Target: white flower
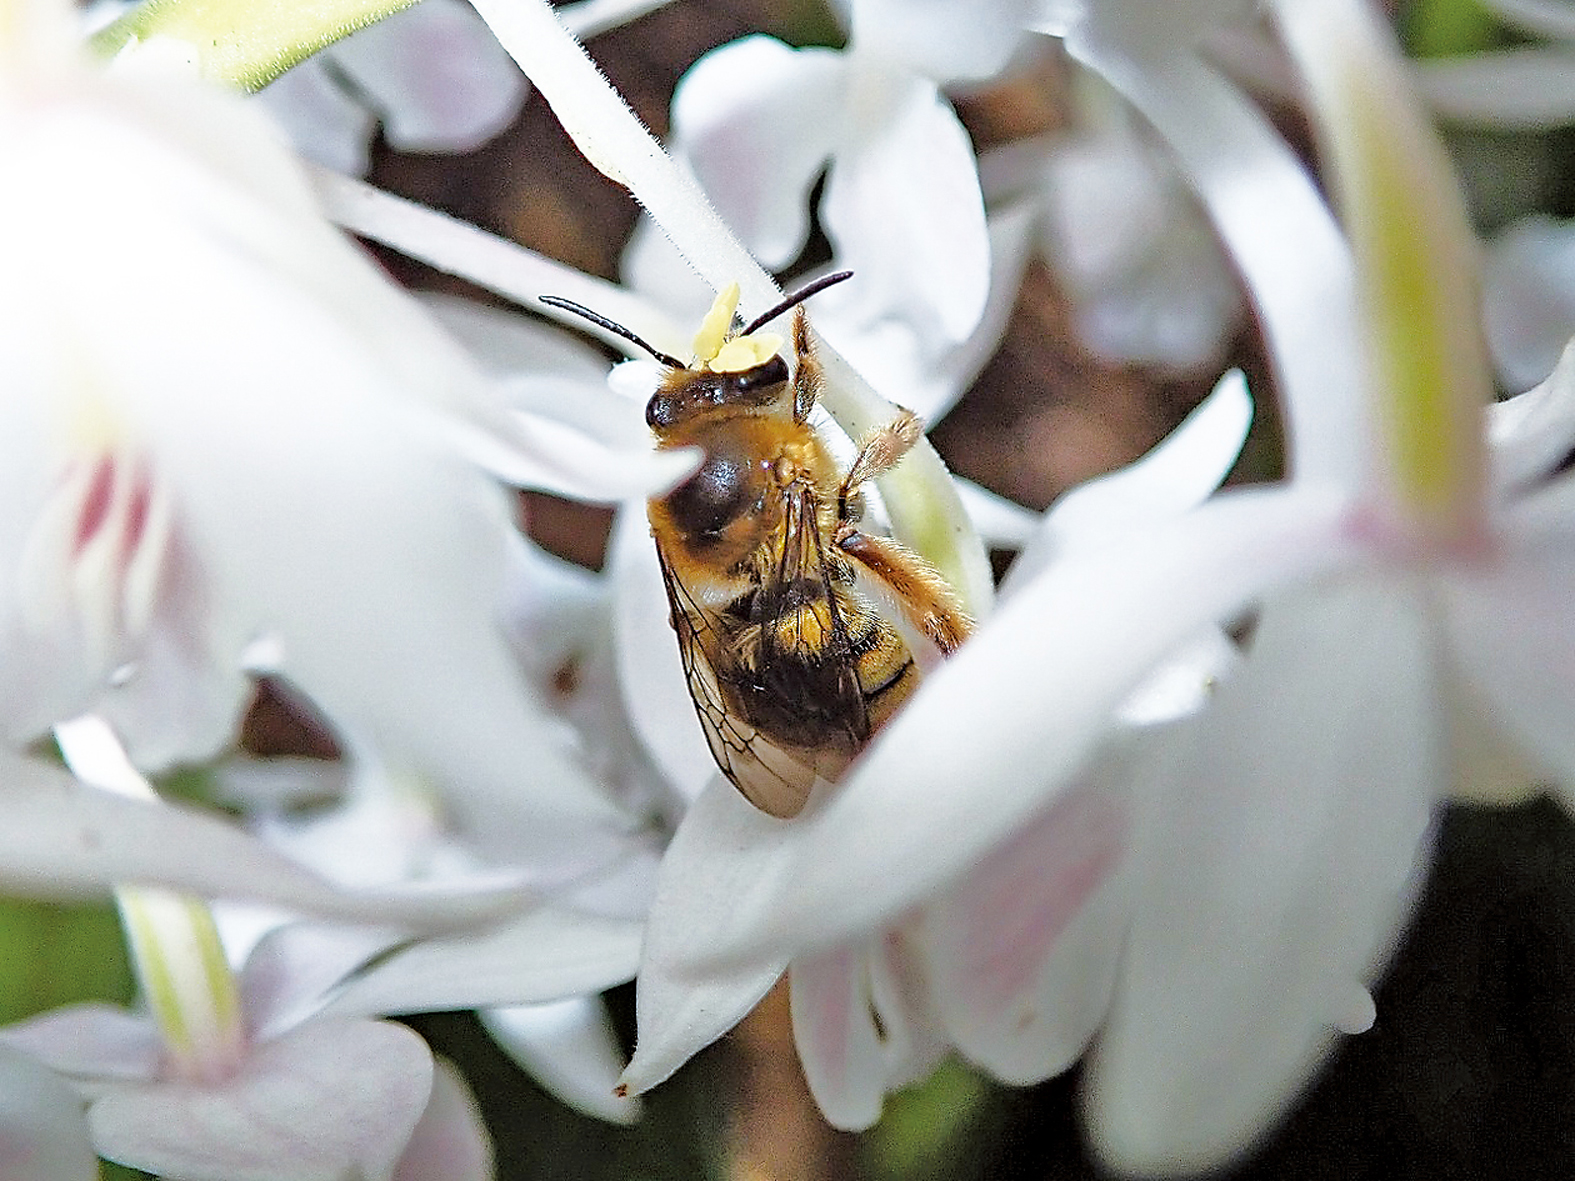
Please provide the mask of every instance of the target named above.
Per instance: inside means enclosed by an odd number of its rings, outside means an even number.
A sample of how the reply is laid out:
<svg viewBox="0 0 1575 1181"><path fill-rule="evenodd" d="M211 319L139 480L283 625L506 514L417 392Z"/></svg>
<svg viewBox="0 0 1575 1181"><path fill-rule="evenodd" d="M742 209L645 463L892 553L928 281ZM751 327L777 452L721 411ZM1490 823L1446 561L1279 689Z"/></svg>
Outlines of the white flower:
<svg viewBox="0 0 1575 1181"><path fill-rule="evenodd" d="M48 1070L21 1053L0 1048L0 1173L10 1181L91 1181L98 1176L98 1164L76 1096Z"/></svg>
<svg viewBox="0 0 1575 1181"><path fill-rule="evenodd" d="M7 271L0 292L0 346L10 370L4 417L4 509L0 516L0 726L17 743L89 708L112 718L143 766L207 757L226 743L250 691L244 663L255 639L271 638L278 670L342 729L376 744L385 757L453 790L455 810L531 817L518 858L580 865L601 857L588 834L599 830L615 846L629 822L582 764L503 644L503 602L520 544L505 493L479 464L539 470L552 453L424 314L319 217L312 194L257 112L190 79L102 75L75 61L63 39L54 58L32 53L0 90L0 130L18 179L0 198ZM622 495L616 456L592 456Z"/></svg>
<svg viewBox="0 0 1575 1181"><path fill-rule="evenodd" d="M1112 1014L1090 1071L1090 1119L1099 1148L1118 1165L1144 1171L1202 1169L1245 1149L1292 1097L1341 1029L1361 1029L1373 1014L1366 992L1410 901L1434 802L1457 787L1521 791L1537 775L1575 784L1568 625L1560 608L1575 591L1575 536L1568 480L1547 480L1557 443L1511 431L1489 488L1483 417L1489 382L1472 293L1472 243L1456 190L1383 33L1359 4L1282 3L1285 32L1309 81L1358 255L1370 368L1360 384L1344 385L1338 355L1355 341L1328 335L1329 364L1294 374L1313 354L1282 348L1276 356L1293 399L1302 399L1323 367L1327 406L1292 405L1292 419L1322 446L1335 422L1361 424L1343 443L1356 463L1302 445L1292 457L1298 476L1283 488L1224 493L1191 514L1064 556L1018 592L885 731L835 795L792 827L793 850L750 878L735 877L690 974L833 947L909 912L1024 833L1035 815L1069 803L1121 700L1198 627L1262 604L1249 656L1202 714L1144 748L1132 774L1135 826L1126 840L1135 894ZM1573 360L1522 414L1567 425ZM1076 860L1044 859L1038 873L1053 878Z"/></svg>

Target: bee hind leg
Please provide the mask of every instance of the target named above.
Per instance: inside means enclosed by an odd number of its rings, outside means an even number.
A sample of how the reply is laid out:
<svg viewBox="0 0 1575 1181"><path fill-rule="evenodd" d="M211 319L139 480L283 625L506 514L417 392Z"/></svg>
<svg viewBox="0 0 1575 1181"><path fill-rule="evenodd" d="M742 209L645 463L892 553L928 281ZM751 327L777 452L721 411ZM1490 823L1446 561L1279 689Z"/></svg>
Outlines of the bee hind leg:
<svg viewBox="0 0 1575 1181"><path fill-rule="evenodd" d="M951 655L972 632L973 622L953 589L935 569L907 548L892 539L861 532L848 521L839 531L836 540L837 548L886 589L893 605L911 626L930 640L943 655Z"/></svg>

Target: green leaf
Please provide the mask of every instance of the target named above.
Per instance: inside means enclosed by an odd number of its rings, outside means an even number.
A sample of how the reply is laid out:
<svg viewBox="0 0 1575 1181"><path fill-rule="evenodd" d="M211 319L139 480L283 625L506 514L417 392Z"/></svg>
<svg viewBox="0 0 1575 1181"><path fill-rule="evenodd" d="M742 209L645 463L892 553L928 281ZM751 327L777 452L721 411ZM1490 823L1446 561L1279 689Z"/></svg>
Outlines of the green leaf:
<svg viewBox="0 0 1575 1181"><path fill-rule="evenodd" d="M1505 41L1505 29L1496 17L1477 0L1415 0L1406 10L1401 25L1404 42L1408 52L1415 57L1440 57L1472 53L1497 47Z"/></svg>
<svg viewBox="0 0 1575 1181"><path fill-rule="evenodd" d="M129 1003L135 990L116 910L111 904L60 905L0 898L0 1023L10 1022L61 1005L91 1000Z"/></svg>
<svg viewBox="0 0 1575 1181"><path fill-rule="evenodd" d="M880 1178L905 1181L950 1175L958 1156L958 1145L983 1111L991 1089L981 1077L955 1059L947 1060L924 1081L890 1096L880 1122L866 1137L873 1172Z"/></svg>
<svg viewBox="0 0 1575 1181"><path fill-rule="evenodd" d="M414 4L413 0L227 0L147 0L94 36L93 49L108 57L131 43L168 36L195 47L203 76L255 91L320 49L353 32Z"/></svg>

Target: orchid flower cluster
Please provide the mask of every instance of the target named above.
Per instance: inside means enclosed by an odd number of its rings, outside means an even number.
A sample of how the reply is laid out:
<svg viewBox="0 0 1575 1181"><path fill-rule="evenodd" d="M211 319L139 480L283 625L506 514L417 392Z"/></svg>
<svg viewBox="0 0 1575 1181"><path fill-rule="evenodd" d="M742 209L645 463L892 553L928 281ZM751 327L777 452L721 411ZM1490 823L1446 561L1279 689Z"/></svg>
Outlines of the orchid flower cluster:
<svg viewBox="0 0 1575 1181"><path fill-rule="evenodd" d="M1575 441L1575 281L1566 228L1542 219L1481 244L1427 105L1461 120L1546 128L1570 119L1569 15L1536 0L1486 5L1543 40L1510 53L1411 63L1367 0L844 0L845 47L798 47L759 34L713 49L678 84L666 148L644 129L575 38L638 19L653 3L343 0L308 5L148 0L88 35L64 0L0 0L0 132L12 178L0 193L0 360L7 388L0 504L0 892L44 900L114 899L138 985L136 1007L76 1002L0 1026L0 1174L29 1181L94 1178L99 1158L183 1180L492 1177L492 1146L465 1076L394 1016L464 1009L564 1102L615 1123L786 980L796 1052L819 1111L837 1129L871 1128L892 1096L954 1057L1008 1085L1048 1080L1082 1060L1085 1127L1102 1161L1135 1174L1193 1173L1235 1160L1262 1141L1343 1035L1358 1035L1427 869L1439 804L1574 790L1575 492L1563 469ZM717 771L694 719L643 506L690 476L699 455L653 451L642 413L657 372L630 343L536 298L576 301L678 358L713 293L736 283L746 317L773 306L817 229L834 268L857 273L813 304L826 382L815 424L842 453L904 405L940 421L995 350L1034 255L1061 276L1086 346L1113 358L1217 377L1213 393L1147 455L1032 512L951 475L926 440L880 480L874 516L943 574L981 623L836 783L791 821L757 812ZM645 210L615 285L361 182L374 132L407 149L466 151L504 126L534 90L584 157ZM1053 60L1078 78L1078 129L977 150L953 103ZM1247 309L1264 342L1285 433L1285 479L1223 489L1255 414L1240 371L1217 372ZM552 557L518 528L515 489L617 508L603 571ZM238 741L260 694L316 721L335 758L259 758ZM517 309L398 288L351 233L489 290ZM626 1057L599 994L634 980L637 1040ZM1314 128L1315 168L1278 131L1267 106L1292 103ZM203 806L168 796L194 767ZM1017 551L997 587L986 549ZM635 358L614 367L584 333Z"/></svg>

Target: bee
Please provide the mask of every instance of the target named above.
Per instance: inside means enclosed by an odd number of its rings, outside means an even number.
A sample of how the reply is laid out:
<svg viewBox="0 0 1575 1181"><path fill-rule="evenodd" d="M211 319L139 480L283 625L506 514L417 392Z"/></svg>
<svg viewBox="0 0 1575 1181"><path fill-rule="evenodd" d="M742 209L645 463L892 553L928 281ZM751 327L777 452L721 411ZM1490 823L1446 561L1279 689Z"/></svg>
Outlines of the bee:
<svg viewBox="0 0 1575 1181"><path fill-rule="evenodd" d="M955 593L935 569L896 541L861 528L865 484L893 469L923 435L922 421L908 410L864 437L845 472L809 421L824 382L802 302L851 273L841 272L807 286L741 328L736 327L737 284L721 293L697 336L689 365L660 352L622 326L565 299L542 298L640 346L665 368L645 413L659 448L699 447L705 458L692 477L648 504L648 514L688 686L709 748L719 768L753 805L776 817L789 818L802 810L818 778L833 782L914 691L921 677L910 644L874 603L879 600L944 656L956 650L973 626ZM791 310L791 366L781 352L782 338L758 330Z"/></svg>

